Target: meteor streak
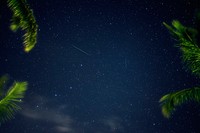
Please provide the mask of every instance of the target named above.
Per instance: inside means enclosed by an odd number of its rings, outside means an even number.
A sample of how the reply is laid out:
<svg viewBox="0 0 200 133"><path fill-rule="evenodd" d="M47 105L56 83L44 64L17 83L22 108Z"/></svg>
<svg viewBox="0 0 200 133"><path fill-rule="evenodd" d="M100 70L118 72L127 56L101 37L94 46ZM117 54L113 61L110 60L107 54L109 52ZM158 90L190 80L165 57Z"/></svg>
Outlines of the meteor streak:
<svg viewBox="0 0 200 133"><path fill-rule="evenodd" d="M83 50L73 45L71 46L83 53L89 56L90 54Z"/></svg>

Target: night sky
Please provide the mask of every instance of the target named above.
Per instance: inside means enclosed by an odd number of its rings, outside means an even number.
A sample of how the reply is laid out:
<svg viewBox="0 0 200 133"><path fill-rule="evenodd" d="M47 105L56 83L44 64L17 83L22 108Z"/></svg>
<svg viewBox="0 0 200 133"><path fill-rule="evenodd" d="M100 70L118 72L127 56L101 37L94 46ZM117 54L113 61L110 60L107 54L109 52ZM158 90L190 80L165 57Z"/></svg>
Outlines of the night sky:
<svg viewBox="0 0 200 133"><path fill-rule="evenodd" d="M11 81L27 81L29 85L22 105L23 109L15 115L15 118L0 125L0 133L200 133L200 105L195 103L187 104L177 108L177 110L169 120L162 116L159 100L164 94L199 85L199 79L185 69L181 61L179 49L175 47L176 42L170 35L168 31L162 24L163 21L170 24L173 19L179 20L185 25L190 26L194 26L194 15L200 5L198 0L161 0L157 1L153 0L27 0L34 12L39 27L37 44L33 50L28 54L23 51L23 44L22 36L24 32L20 31L13 33L9 28L10 20L12 13L8 8L6 2L1 0L0 5L0 75L9 74Z"/></svg>

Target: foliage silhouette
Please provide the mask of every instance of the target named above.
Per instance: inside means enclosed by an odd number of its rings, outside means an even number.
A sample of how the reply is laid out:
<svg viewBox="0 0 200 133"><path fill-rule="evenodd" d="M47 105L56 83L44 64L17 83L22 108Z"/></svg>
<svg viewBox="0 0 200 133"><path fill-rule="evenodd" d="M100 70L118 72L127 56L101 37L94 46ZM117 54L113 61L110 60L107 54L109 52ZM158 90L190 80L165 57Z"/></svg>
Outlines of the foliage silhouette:
<svg viewBox="0 0 200 133"><path fill-rule="evenodd" d="M20 29L26 32L23 36L24 50L26 52L30 52L34 47L37 41L37 36L38 26L34 17L33 12L30 8L26 0L7 0L8 7L10 8L13 14L11 21L10 29L14 32L15 32L19 29ZM26 93L28 83L26 82L14 82L12 86L10 87L6 93L4 93L4 89L6 88L6 84L8 80L8 75L3 75L5 76L0 77L0 123L2 123L14 117L15 112L16 112L22 108L18 105L21 102L24 97L25 91Z"/></svg>
<svg viewBox="0 0 200 133"><path fill-rule="evenodd" d="M198 42L199 42L199 25L198 25L200 21L200 12L197 13L196 21L197 27L195 28L186 27L184 26L177 20L172 21L172 26L169 25L164 22L163 21L164 26L168 29L171 34L178 42L177 46L180 50L182 54L182 60L187 67L187 69L191 71L191 73L199 77L200 77L200 50ZM200 102L200 87L195 87L187 89L186 89L172 93L167 94L162 97L159 101L161 105L162 110L162 114L167 118L171 118L170 117L174 110L175 112L176 107L181 105L184 103L191 101L195 101Z"/></svg>
<svg viewBox="0 0 200 133"><path fill-rule="evenodd" d="M11 10L13 13L13 15L11 21L10 29L15 32L16 31L20 28L21 29L25 31L25 33L23 37L24 39L23 44L24 42L24 50L25 52L29 52L35 45L37 41L37 36L38 26L36 22L35 18L33 14L33 12L30 8L26 0L7 0L8 4L8 6Z"/></svg>
<svg viewBox="0 0 200 133"><path fill-rule="evenodd" d="M8 90L4 95L4 93L3 89L5 88L5 84L6 84L8 80L8 76L6 75L5 75L0 78L1 101L0 99L0 123L4 122L14 117L14 113L22 108L17 104L21 102L22 102L22 98L24 98L24 94L27 89L27 82L14 82L13 84Z"/></svg>

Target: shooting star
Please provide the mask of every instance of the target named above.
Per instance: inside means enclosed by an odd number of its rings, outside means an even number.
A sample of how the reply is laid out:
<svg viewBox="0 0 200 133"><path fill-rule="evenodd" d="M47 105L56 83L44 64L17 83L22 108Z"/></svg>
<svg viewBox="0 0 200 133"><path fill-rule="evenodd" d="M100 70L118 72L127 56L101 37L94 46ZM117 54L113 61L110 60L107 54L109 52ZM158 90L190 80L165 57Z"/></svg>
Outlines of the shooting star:
<svg viewBox="0 0 200 133"><path fill-rule="evenodd" d="M71 46L83 53L89 56L90 54L79 48L73 45Z"/></svg>

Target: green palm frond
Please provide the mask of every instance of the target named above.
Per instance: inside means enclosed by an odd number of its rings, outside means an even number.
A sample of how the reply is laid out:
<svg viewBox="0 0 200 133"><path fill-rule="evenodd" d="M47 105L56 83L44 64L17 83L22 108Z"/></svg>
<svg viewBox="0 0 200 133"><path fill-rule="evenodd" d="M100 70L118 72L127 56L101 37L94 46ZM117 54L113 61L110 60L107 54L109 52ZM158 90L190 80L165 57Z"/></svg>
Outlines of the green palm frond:
<svg viewBox="0 0 200 133"><path fill-rule="evenodd" d="M21 107L17 104L23 101L21 100L24 96L24 94L27 89L27 82L15 82L10 88L7 92L4 98L0 100L0 123L5 122L5 121L10 119L14 117L15 112L21 109Z"/></svg>
<svg viewBox="0 0 200 133"><path fill-rule="evenodd" d="M191 101L200 102L200 88L198 87L196 87L194 88L181 90L181 91L176 92L165 95L161 98L159 102L161 103L162 111L162 115L163 113L164 117L169 118L173 112L174 110L175 112L176 107L182 105L184 103L190 102Z"/></svg>
<svg viewBox="0 0 200 133"><path fill-rule="evenodd" d="M199 46L200 46L199 42L199 38L200 26L199 27L200 21L200 12L198 12L196 18L196 22L197 26L196 29L188 27L186 27L183 25L177 20L172 21L172 25L171 26L163 22L164 26L169 30L172 35L178 42L177 47L179 47L182 53L182 59L185 64L192 73L200 77L200 50ZM167 118L169 118L175 109L182 104L187 102L192 101L200 102L200 87L196 87L191 89L186 89L176 92L165 95L161 98L159 102L161 103L162 111L163 115Z"/></svg>
<svg viewBox="0 0 200 133"><path fill-rule="evenodd" d="M25 52L29 52L35 45L37 41L37 34L38 26L36 22L35 18L33 14L33 12L30 8L26 0L7 0L9 8L12 10L13 14L11 21L10 29L13 31L17 31L19 28L25 31L25 33L23 37L24 39L23 44L24 42L24 50Z"/></svg>
<svg viewBox="0 0 200 133"><path fill-rule="evenodd" d="M176 46L179 47L182 53L182 57L183 61L186 65L192 72L194 74L200 76L200 49L197 44L197 37L198 31L195 29L186 27L182 25L179 21L175 20L172 22L172 26L170 26L164 22L163 23L170 32L175 39L177 39L179 44Z"/></svg>

